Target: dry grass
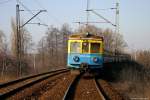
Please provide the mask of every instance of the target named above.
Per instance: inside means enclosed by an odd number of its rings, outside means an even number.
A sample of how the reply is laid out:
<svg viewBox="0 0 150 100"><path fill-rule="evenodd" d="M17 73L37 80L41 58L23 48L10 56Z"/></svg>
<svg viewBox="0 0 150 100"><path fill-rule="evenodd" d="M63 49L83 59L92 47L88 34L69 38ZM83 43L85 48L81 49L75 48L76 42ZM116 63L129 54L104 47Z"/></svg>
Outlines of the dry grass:
<svg viewBox="0 0 150 100"><path fill-rule="evenodd" d="M121 63L113 64L112 66L108 66L113 68L110 68L108 72L110 72L109 75L112 76L113 80L111 80L112 85L126 97L133 98L149 98L150 100L150 68L149 70L148 66L145 67L144 64L142 64L133 61L131 62L125 63ZM149 64L145 64L147 65Z"/></svg>
<svg viewBox="0 0 150 100"><path fill-rule="evenodd" d="M0 77L0 83L9 82L7 81L15 80L17 78L13 76L8 76L4 75L6 76L1 77L3 76Z"/></svg>

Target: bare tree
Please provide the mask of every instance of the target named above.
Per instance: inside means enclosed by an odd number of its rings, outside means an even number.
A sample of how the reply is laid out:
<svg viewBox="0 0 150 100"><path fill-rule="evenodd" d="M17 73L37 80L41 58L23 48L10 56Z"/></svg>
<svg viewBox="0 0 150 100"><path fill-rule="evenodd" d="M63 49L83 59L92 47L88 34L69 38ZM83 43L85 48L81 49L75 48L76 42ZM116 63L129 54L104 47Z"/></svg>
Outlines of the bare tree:
<svg viewBox="0 0 150 100"><path fill-rule="evenodd" d="M78 29L73 33L84 33L88 32L92 34L102 35L102 29L97 27L93 25L88 25L87 27L83 26L79 27L79 29Z"/></svg>
<svg viewBox="0 0 150 100"><path fill-rule="evenodd" d="M61 28L62 29L59 29L55 27L52 26L48 28L48 29L45 36L40 40L38 47L39 47L38 49L41 60L41 62L45 62L45 64L43 63L45 67L43 68L54 69L55 69L59 67L66 66L67 56L67 39L69 34L72 33L70 28L68 24L64 24ZM42 41L44 37L44 42L42 42Z"/></svg>
<svg viewBox="0 0 150 100"><path fill-rule="evenodd" d="M138 62L143 65L146 69L150 69L150 50L142 50L144 51L140 50L142 51L137 51L135 57L136 55L136 58L137 62Z"/></svg>
<svg viewBox="0 0 150 100"><path fill-rule="evenodd" d="M11 46L12 50L11 48L12 52L11 50L13 56L17 58L18 63L18 67L15 69L18 70L18 75L24 72L27 72L28 69L26 68L29 67L27 61L28 50L30 49L32 45L31 46L32 42L32 38L30 34L25 27L21 28L21 27L19 28L20 32L19 30L20 37L17 37L16 24L13 18L11 20L12 34L11 33L12 37L11 42L12 43ZM18 50L20 54L20 57L19 58L18 57L17 54L18 56ZM18 38L20 39L21 43L18 43ZM20 49L19 50L18 45L20 45Z"/></svg>
<svg viewBox="0 0 150 100"><path fill-rule="evenodd" d="M41 59L41 65L45 67L44 68L52 69L53 68L58 68L58 66L66 66L67 58L67 44L68 36L72 33L84 33L89 32L93 34L97 34L98 35L104 37L105 44L104 45L106 50L113 52L113 51L115 48L116 37L118 38L117 41L117 47L118 51L123 49L125 45L125 43L122 36L120 35L115 35L115 34L111 29L107 29L103 30L102 29L97 27L93 25L90 25L87 27L82 26L78 29L73 32L69 26L68 24L64 24L60 29L57 28L52 26L47 30L46 34L40 41L38 47L39 59Z"/></svg>
<svg viewBox="0 0 150 100"><path fill-rule="evenodd" d="M46 60L45 62L46 58L45 60L46 56L46 45L45 47L46 43L45 37L41 37L43 38L39 41L37 51L38 49L37 63L38 63L37 66L37 70L38 70L42 71L46 69L45 67L46 65ZM42 66L42 68L44 69L40 70Z"/></svg>
<svg viewBox="0 0 150 100"><path fill-rule="evenodd" d="M60 49L62 57L61 59L62 63L63 66L66 66L67 58L67 44L68 46L67 42L69 34L73 33L72 32L72 31L68 24L65 24L61 27L60 32L62 39L62 48L60 48L61 50Z"/></svg>
<svg viewBox="0 0 150 100"><path fill-rule="evenodd" d="M3 31L0 30L0 58L1 56L0 60L1 58L0 62L0 66L2 66L1 69L1 76L3 77L5 69L6 69L6 50L7 52L6 43L6 39L4 34Z"/></svg>
<svg viewBox="0 0 150 100"><path fill-rule="evenodd" d="M114 34L112 30L108 29L107 29L105 30L104 30L102 34L104 38L104 42L105 50L110 51L108 52L113 52L114 44L113 45L114 39Z"/></svg>
<svg viewBox="0 0 150 100"><path fill-rule="evenodd" d="M58 44L58 39L57 41L58 38L59 30L56 28L52 26L51 26L48 31L47 34L46 38L47 42L46 40L46 46L49 54L49 58L54 58L52 59L51 60L51 64L49 65L56 66L57 66L57 62L55 61L58 61L58 53L57 55L58 51L58 46L57 48Z"/></svg>
<svg viewBox="0 0 150 100"><path fill-rule="evenodd" d="M113 52L117 51L118 52L122 52L127 45L123 38L124 37L120 34L117 34L110 29L108 29L102 30L102 29L97 27L93 25L88 25L88 27L82 26L77 30L76 31L75 33L84 33L88 32L92 34L96 34L100 36L104 37L104 48L106 51Z"/></svg>
<svg viewBox="0 0 150 100"><path fill-rule="evenodd" d="M115 39L114 42L114 46L116 53L119 52L117 53L122 52L123 52L125 47L127 47L127 43L125 42L122 34L115 34L114 39Z"/></svg>
<svg viewBox="0 0 150 100"><path fill-rule="evenodd" d="M28 51L32 49L31 48L33 44L31 35L24 26L23 28L20 28L20 33L19 33L21 36L21 51L22 57L25 53L26 55ZM14 20L15 19L11 19L12 34L12 43L11 41L12 45L11 44L12 48L12 52L15 57L17 54L17 37L16 28L16 24Z"/></svg>
<svg viewBox="0 0 150 100"><path fill-rule="evenodd" d="M13 18L12 17L11 21L12 34L11 35L11 44L12 42L11 47L11 51L13 56L17 57L17 35L16 28L16 24Z"/></svg>

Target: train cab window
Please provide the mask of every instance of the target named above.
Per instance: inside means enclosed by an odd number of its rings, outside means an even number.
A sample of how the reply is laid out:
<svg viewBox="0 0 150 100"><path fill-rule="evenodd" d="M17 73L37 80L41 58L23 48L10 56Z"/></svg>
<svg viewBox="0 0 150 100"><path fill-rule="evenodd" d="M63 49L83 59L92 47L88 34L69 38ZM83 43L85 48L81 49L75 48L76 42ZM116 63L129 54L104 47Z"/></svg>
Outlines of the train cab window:
<svg viewBox="0 0 150 100"><path fill-rule="evenodd" d="M71 42L70 47L70 52L73 53L80 53L80 42Z"/></svg>
<svg viewBox="0 0 150 100"><path fill-rule="evenodd" d="M88 53L89 51L89 43L87 42L83 42L82 45L82 53Z"/></svg>
<svg viewBox="0 0 150 100"><path fill-rule="evenodd" d="M100 53L100 43L91 43L91 47L90 52L93 53Z"/></svg>

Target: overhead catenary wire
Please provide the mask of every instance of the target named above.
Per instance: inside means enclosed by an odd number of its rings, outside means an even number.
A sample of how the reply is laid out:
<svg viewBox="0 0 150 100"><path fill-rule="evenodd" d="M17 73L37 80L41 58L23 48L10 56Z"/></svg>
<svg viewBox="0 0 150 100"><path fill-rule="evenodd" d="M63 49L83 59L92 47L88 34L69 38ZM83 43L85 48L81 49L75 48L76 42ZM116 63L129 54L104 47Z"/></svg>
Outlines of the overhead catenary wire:
<svg viewBox="0 0 150 100"><path fill-rule="evenodd" d="M21 2L18 0L18 2L23 8L34 16L35 14L26 6ZM38 17L35 18L38 20L43 24L45 24L45 22L44 22Z"/></svg>
<svg viewBox="0 0 150 100"><path fill-rule="evenodd" d="M29 22L39 14L42 12L46 11L44 10L40 10L38 13L33 16L20 27L22 27L29 23Z"/></svg>
<svg viewBox="0 0 150 100"><path fill-rule="evenodd" d="M120 25L116 25L118 24L116 22L115 24L100 14L95 11L98 10L105 10L103 11L108 10L117 10L116 14L117 13L120 11L118 11L118 7L116 6L117 7L113 7L102 9L89 9L90 4L90 0L87 0L87 7L85 11L86 11L87 17L86 15L87 19L86 17L86 22L76 21L78 22L72 22L74 23L78 23L80 28L80 24L85 24L86 26L87 27L89 23L108 23L115 27L115 29L116 31L116 27ZM94 21L96 22L92 21L89 22L90 11L91 12L99 17L105 21Z"/></svg>
<svg viewBox="0 0 150 100"><path fill-rule="evenodd" d="M103 9L91 9L94 10L98 10L107 11L105 10L109 11L107 10L113 10L117 8L105 8Z"/></svg>
<svg viewBox="0 0 150 100"><path fill-rule="evenodd" d="M4 4L12 1L14 0L3 0L5 1L0 1L0 4Z"/></svg>
<svg viewBox="0 0 150 100"><path fill-rule="evenodd" d="M104 20L108 23L109 23L113 26L115 27L117 26L110 21L104 17L100 14L96 12L93 10L88 10L90 11L94 13L94 14L98 16Z"/></svg>
<svg viewBox="0 0 150 100"><path fill-rule="evenodd" d="M42 4L37 0L34 0L34 1L40 8L45 9L43 6L44 5L40 5Z"/></svg>
<svg viewBox="0 0 150 100"><path fill-rule="evenodd" d="M107 22L101 21L97 22L99 21L89 21L89 23L109 23ZM86 24L88 22L83 22L77 21L79 22L72 22L75 23L82 24Z"/></svg>
<svg viewBox="0 0 150 100"><path fill-rule="evenodd" d="M47 10L47 15L52 18L54 18L52 19L56 21L55 22L61 23L61 22L58 18L54 16L48 11ZM41 9L45 9L45 8L38 0L34 0L34 1Z"/></svg>

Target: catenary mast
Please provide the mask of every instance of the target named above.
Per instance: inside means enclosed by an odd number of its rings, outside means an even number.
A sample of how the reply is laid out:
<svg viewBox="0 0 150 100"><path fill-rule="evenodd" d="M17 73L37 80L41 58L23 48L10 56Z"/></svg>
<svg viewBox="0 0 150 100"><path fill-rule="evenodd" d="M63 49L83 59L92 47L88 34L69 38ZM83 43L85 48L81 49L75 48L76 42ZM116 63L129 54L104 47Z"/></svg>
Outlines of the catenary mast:
<svg viewBox="0 0 150 100"><path fill-rule="evenodd" d="M115 18L116 22L116 29L115 30L118 35L120 33L120 29L118 28L120 28L119 23L119 12L120 14L119 9L119 0L116 0L116 20Z"/></svg>

